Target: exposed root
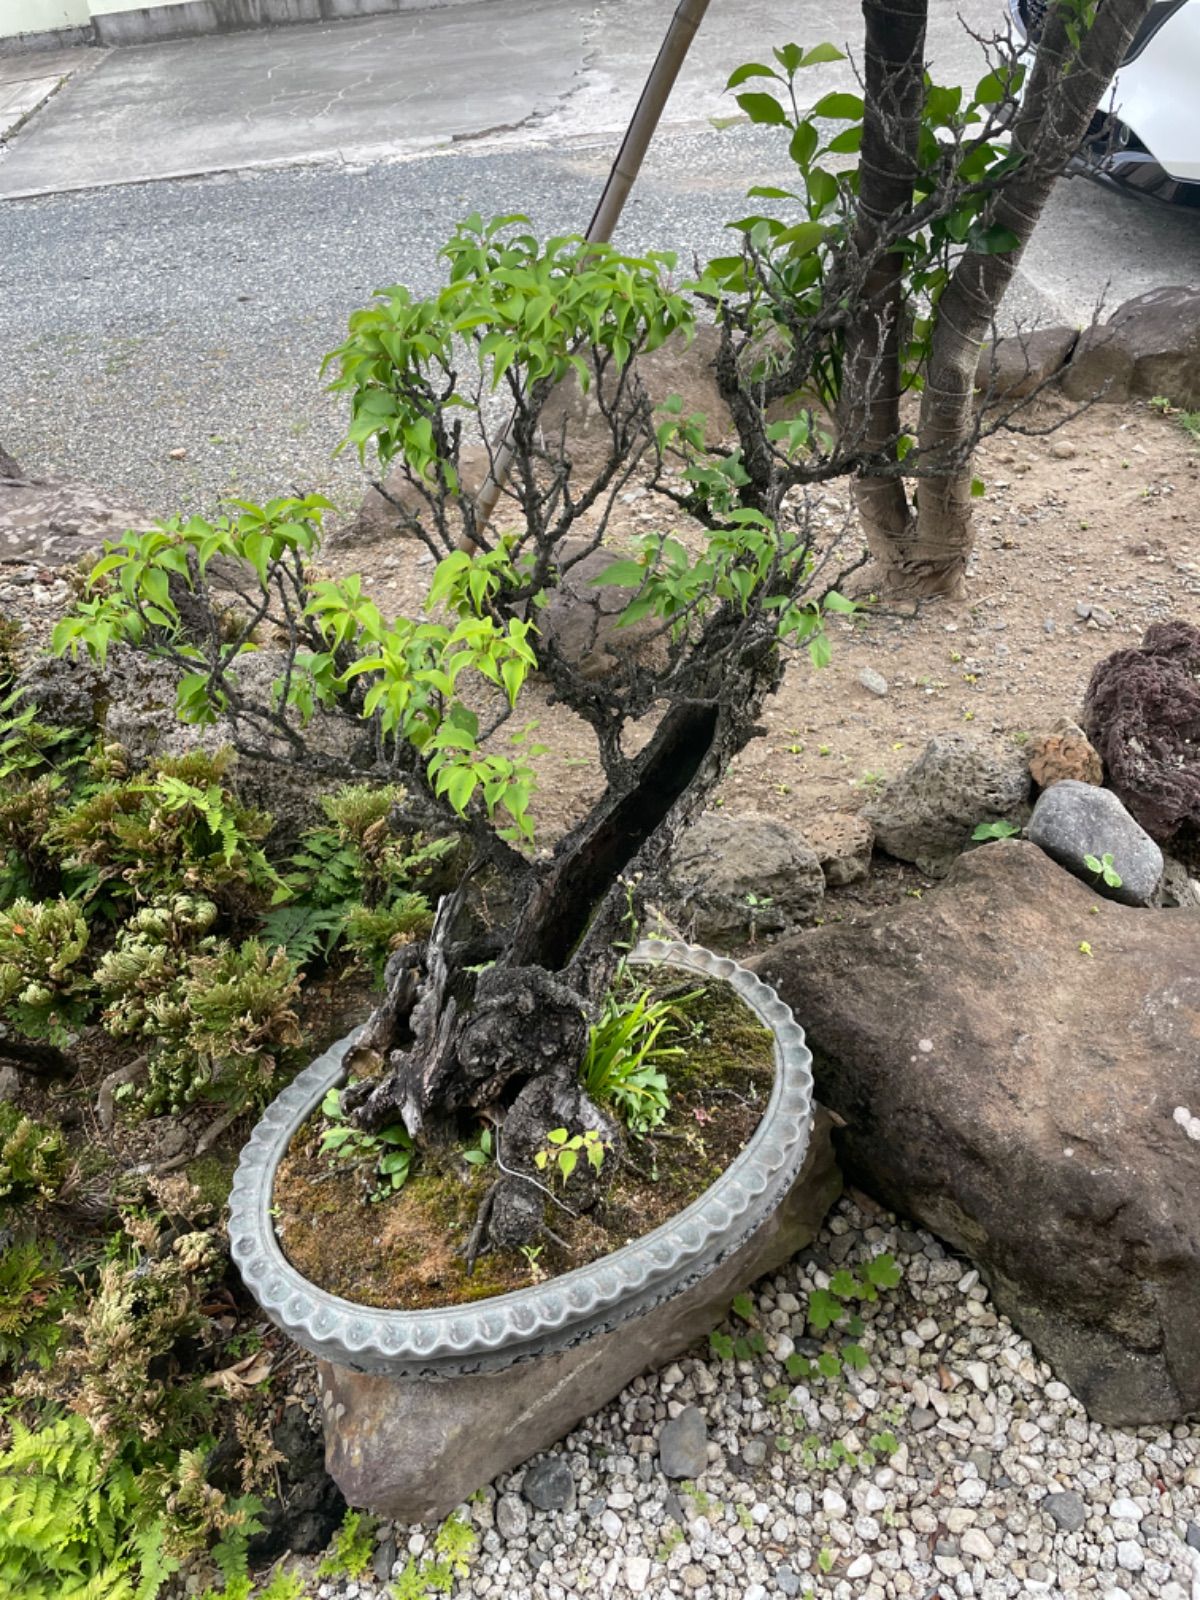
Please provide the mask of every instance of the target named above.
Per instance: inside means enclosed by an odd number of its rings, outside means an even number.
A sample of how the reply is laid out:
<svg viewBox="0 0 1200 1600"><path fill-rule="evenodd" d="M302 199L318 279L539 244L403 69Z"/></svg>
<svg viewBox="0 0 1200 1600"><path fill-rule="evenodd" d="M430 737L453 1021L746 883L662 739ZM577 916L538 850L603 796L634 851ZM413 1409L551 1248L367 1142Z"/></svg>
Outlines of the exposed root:
<svg viewBox="0 0 1200 1600"><path fill-rule="evenodd" d="M107 1075L101 1083L97 1097L96 1112L101 1130L106 1133L111 1132L115 1119L115 1092L119 1088L136 1081L145 1074L149 1059L146 1053Z"/></svg>

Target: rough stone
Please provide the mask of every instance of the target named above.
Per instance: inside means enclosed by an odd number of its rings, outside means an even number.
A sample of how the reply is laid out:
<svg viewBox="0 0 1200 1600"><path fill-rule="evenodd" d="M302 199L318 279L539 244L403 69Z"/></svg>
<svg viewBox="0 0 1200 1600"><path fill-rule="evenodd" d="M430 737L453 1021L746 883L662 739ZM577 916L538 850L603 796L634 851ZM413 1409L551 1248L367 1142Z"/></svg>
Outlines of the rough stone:
<svg viewBox="0 0 1200 1600"><path fill-rule="evenodd" d="M1166 844L1182 833L1194 835L1200 828L1200 629L1184 621L1152 624L1138 648L1120 650L1101 661L1093 671L1085 701L1084 716L1086 728L1103 761L1110 785L1139 824L1160 844Z"/></svg>
<svg viewBox="0 0 1200 1600"><path fill-rule="evenodd" d="M106 541L117 541L126 530L147 530L154 520L138 507L117 501L103 493L78 483L38 481L0 472L0 563L6 564L29 560L41 568L59 569L99 556Z"/></svg>
<svg viewBox="0 0 1200 1600"><path fill-rule="evenodd" d="M888 680L880 673L869 666L861 670L858 676L858 682L872 694L881 698L887 695L889 687Z"/></svg>
<svg viewBox="0 0 1200 1600"><path fill-rule="evenodd" d="M705 419L705 434L709 443L716 443L733 432L732 417L718 390L715 368L720 336L715 324L698 325L690 344L682 334L673 335L656 351L637 357L636 373L652 407L658 407L673 394L681 398L684 415L702 414ZM609 451L612 434L599 406L595 378L584 393L574 373L552 392L541 412L542 428L548 439L565 438L566 448L577 465L577 472L592 469ZM609 396L615 391L611 375L606 381Z"/></svg>
<svg viewBox="0 0 1200 1600"><path fill-rule="evenodd" d="M957 855L966 848L977 823L1003 818L1023 822L1031 783L1024 756L1016 747L993 747L961 733L934 736L918 759L889 784L883 794L865 806L863 814L874 830L876 845L899 860L912 861L931 876L945 876Z"/></svg>
<svg viewBox="0 0 1200 1600"><path fill-rule="evenodd" d="M1200 925L1172 911L1134 909L1101 899L1030 844L1012 839L969 853L937 893L884 910L859 924L829 925L780 944L753 963L802 1019L814 1054L818 1094L847 1121L838 1146L855 1181L889 1207L926 1225L979 1265L997 1303L1098 1420L1116 1425L1169 1421L1191 1414L1200 1404L1200 1211L1200 1147L1173 1118L1175 1107L1200 1105Z"/></svg>
<svg viewBox="0 0 1200 1600"><path fill-rule="evenodd" d="M344 529L335 531L333 537L340 542L370 544L399 537L419 538L409 519L418 520L430 538L439 537L432 511L428 503L406 478L401 464L394 464L383 479L384 494L374 487L368 491L352 521ZM481 444L467 443L462 446L459 463L460 484L469 498L474 498L482 487L488 473L489 457ZM458 496L448 499L447 517L449 537L456 542L462 527L455 505Z"/></svg>
<svg viewBox="0 0 1200 1600"><path fill-rule="evenodd" d="M322 1386L329 1399L326 1415L339 1417L326 1431L326 1465L351 1503L405 1523L442 1519L478 1487L563 1438L579 1421L607 1403L646 1368L671 1361L725 1318L733 1295L764 1273L774 1271L815 1237L821 1221L842 1188L830 1141L830 1118L818 1110L805 1163L789 1194L768 1220L701 1281L643 1315L575 1346L495 1373L436 1380L397 1380L318 1362Z"/></svg>
<svg viewBox="0 0 1200 1600"><path fill-rule="evenodd" d="M576 1483L570 1468L561 1456L549 1456L531 1466L525 1474L522 1491L526 1499L536 1508L544 1511L573 1510L576 1503Z"/></svg>
<svg viewBox="0 0 1200 1600"><path fill-rule="evenodd" d="M1103 767L1099 756L1081 728L1068 721L1060 721L1055 728L1032 739L1026 748L1030 774L1035 784L1044 789L1067 779L1098 785L1103 782Z"/></svg>
<svg viewBox="0 0 1200 1600"><path fill-rule="evenodd" d="M523 1538L528 1530L528 1512L523 1501L516 1494L504 1494L499 1497L495 1510L495 1524L497 1532L507 1541Z"/></svg>
<svg viewBox="0 0 1200 1600"><path fill-rule="evenodd" d="M976 377L976 384L984 403L1025 398L1060 373L1070 359L1078 338L1078 330L1062 326L1051 326L1000 339L982 350Z"/></svg>
<svg viewBox="0 0 1200 1600"><path fill-rule="evenodd" d="M647 651L662 647L648 643L660 626L655 618L646 618L625 627L619 619L636 592L630 587L595 582L618 558L618 553L604 547L590 552L580 540L566 540L560 548L561 573L544 610L537 614L539 637L535 644L543 652L554 649L589 681L605 679L646 658Z"/></svg>
<svg viewBox="0 0 1200 1600"><path fill-rule="evenodd" d="M871 856L874 844L874 831L869 821L863 816L847 813L829 813L822 816L806 819L804 825L804 840L816 855L828 889L838 888L864 879L869 875Z"/></svg>
<svg viewBox="0 0 1200 1600"><path fill-rule="evenodd" d="M1167 396L1177 405L1192 407L1200 405L1200 288L1175 286L1154 289L1121 304L1104 324L1086 329L1080 336L1070 365L1061 380L1064 393L1072 400L1100 399L1110 402L1123 402L1133 397Z"/></svg>
<svg viewBox="0 0 1200 1600"><path fill-rule="evenodd" d="M703 1413L695 1407L689 1405L676 1417L664 1424L659 1437L659 1466L665 1476L674 1479L695 1479L703 1473L707 1465L707 1430Z"/></svg>
<svg viewBox="0 0 1200 1600"><path fill-rule="evenodd" d="M1156 898L1163 876L1163 852L1131 816L1113 791L1068 779L1054 785L1039 797L1026 831L1028 839L1092 888L1094 892L1128 905L1147 906ZM1110 853L1121 884L1112 886L1085 864L1087 855L1099 860Z"/></svg>
<svg viewBox="0 0 1200 1600"><path fill-rule="evenodd" d="M825 878L817 855L794 828L774 818L755 813L732 814L717 810L707 812L681 836L669 869L668 911L690 937L719 946L737 943L761 933L789 931L817 914L824 896Z"/></svg>
<svg viewBox="0 0 1200 1600"><path fill-rule="evenodd" d="M324 1549L345 1516L346 1501L323 1465L320 1433L297 1405L289 1405L272 1431L272 1442L283 1458L278 1465L282 1498L270 1496L258 1516L263 1528L250 1539L247 1555L256 1565L271 1561L288 1550L298 1554L310 1554ZM230 1480L230 1490L237 1481L236 1476ZM239 1452L234 1448L232 1466Z"/></svg>
<svg viewBox="0 0 1200 1600"><path fill-rule="evenodd" d="M1060 1491L1050 1493L1040 1502L1039 1509L1048 1515L1061 1530L1068 1532L1076 1532L1083 1528L1086 1521L1086 1509L1082 1497L1074 1491Z"/></svg>

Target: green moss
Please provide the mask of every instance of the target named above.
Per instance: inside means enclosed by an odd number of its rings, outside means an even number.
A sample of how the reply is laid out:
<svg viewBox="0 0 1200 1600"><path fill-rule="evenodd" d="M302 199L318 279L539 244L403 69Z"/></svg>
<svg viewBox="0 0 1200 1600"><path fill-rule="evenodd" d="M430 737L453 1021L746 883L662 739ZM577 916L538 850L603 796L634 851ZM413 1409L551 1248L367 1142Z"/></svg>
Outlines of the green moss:
<svg viewBox="0 0 1200 1600"><path fill-rule="evenodd" d="M232 1157L226 1157L210 1152L196 1159L187 1165L186 1174L199 1191L204 1201L218 1213L224 1208L228 1201L236 1163Z"/></svg>

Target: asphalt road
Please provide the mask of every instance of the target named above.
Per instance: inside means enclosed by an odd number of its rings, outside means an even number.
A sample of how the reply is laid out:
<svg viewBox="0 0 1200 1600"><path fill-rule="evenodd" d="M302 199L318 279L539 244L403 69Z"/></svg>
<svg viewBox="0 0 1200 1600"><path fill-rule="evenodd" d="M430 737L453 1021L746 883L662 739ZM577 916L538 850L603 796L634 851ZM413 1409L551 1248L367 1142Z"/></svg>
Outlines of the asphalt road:
<svg viewBox="0 0 1200 1600"><path fill-rule="evenodd" d="M602 0L584 15L553 0L492 0L436 12L115 52L81 72L26 124L0 161L0 194L57 178L66 191L0 202L0 441L32 471L75 476L134 497L158 513L213 507L221 496L320 487L348 506L362 493L363 473L351 456L334 457L343 411L321 388L320 357L340 339L348 313L378 286L401 280L420 292L438 283L436 251L459 215L524 210L542 230L579 228L586 221L669 6L642 0ZM779 137L741 127L718 132L707 123L731 65L793 31L795 5L750 0L736 8L714 5L622 225L620 244L674 248L689 260L721 249L725 220L741 213L746 185L787 176ZM1200 279L1200 214L1165 214L1075 181L1060 187L1010 298L1008 314L1023 321L1084 321L1103 294L1111 305L1154 285ZM971 79L979 50L945 5L939 8L933 55L942 80ZM807 15L805 40L848 38L856 26L853 0L838 0ZM503 11L505 31L492 66L464 56L464 40ZM397 82L410 92L401 125L386 110ZM970 0L967 21L990 20L992 5ZM158 172L187 170L207 176L164 180ZM370 66L355 79L347 54ZM818 92L847 70L833 66Z"/></svg>

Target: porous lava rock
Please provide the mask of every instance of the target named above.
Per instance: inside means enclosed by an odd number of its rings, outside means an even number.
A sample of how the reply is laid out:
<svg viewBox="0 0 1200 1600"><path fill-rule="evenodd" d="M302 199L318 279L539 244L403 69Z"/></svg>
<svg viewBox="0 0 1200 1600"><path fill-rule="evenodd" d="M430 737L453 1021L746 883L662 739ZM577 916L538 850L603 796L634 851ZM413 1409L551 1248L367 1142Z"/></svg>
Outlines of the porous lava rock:
<svg viewBox="0 0 1200 1600"><path fill-rule="evenodd" d="M1100 662L1093 671L1085 699L1084 725L1104 764L1108 782L1135 819L1160 844L1166 844L1185 831L1193 841L1200 826L1200 629L1182 620L1152 624L1138 647L1118 650Z"/></svg>

